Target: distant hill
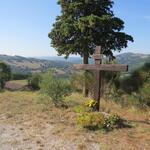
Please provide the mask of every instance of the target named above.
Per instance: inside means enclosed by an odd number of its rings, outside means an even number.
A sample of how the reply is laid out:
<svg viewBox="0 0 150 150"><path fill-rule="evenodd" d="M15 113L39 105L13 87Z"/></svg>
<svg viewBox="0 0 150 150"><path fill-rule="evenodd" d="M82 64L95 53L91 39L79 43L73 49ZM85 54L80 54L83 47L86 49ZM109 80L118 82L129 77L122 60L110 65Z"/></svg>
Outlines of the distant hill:
<svg viewBox="0 0 150 150"><path fill-rule="evenodd" d="M138 68L144 64L144 63L149 62L150 62L150 54L144 54L128 53L122 53L124 54L120 54L116 56L116 61L120 64L128 64L129 66L129 71L136 70L134 69ZM60 61L59 60L67 62L70 62L74 64L81 64L82 62L82 58L78 57L69 57L67 60L62 57L41 57L41 59L52 60L56 60ZM93 63L93 59L89 59L89 62L92 63Z"/></svg>
<svg viewBox="0 0 150 150"><path fill-rule="evenodd" d="M0 55L0 61L4 62L11 66L13 72L18 73L35 73L47 71L49 69L55 68L58 72L60 74L66 74L71 73L71 67L72 67L71 63L57 60L58 61L46 60L39 59L33 58L27 58L19 56L12 56L4 55Z"/></svg>
<svg viewBox="0 0 150 150"><path fill-rule="evenodd" d="M123 64L128 64L129 66L129 70L131 71L136 69L140 67L146 63L146 62L150 62L150 54L145 54L131 53L123 53L125 54L121 54L117 56L116 55L117 62Z"/></svg>
<svg viewBox="0 0 150 150"><path fill-rule="evenodd" d="M19 56L12 56L4 55L0 55L0 61L2 61L6 63L12 67L13 72L26 73L28 73L33 72L31 73L41 72L45 71L51 68L55 68L58 72L60 74L68 74L73 73L73 69L72 64L81 64L82 62L82 58L78 57L69 57L67 60L62 57L49 57L31 58L27 58ZM131 71L141 66L146 62L150 62L150 55L146 54L125 53L124 53L116 56L117 62L123 64L128 64L129 66L129 71ZM90 63L93 63L93 61L94 60L90 59Z"/></svg>

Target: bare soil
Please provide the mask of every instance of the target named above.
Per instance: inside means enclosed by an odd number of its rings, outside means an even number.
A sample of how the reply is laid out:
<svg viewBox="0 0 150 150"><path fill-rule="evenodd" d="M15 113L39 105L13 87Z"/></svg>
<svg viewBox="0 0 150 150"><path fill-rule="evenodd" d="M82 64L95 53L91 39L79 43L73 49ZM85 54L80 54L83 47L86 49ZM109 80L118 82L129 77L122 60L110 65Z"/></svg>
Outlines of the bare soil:
<svg viewBox="0 0 150 150"><path fill-rule="evenodd" d="M8 81L7 83L6 81L5 88L5 89L13 91L17 90L21 90L25 88L27 85L17 82L12 81Z"/></svg>

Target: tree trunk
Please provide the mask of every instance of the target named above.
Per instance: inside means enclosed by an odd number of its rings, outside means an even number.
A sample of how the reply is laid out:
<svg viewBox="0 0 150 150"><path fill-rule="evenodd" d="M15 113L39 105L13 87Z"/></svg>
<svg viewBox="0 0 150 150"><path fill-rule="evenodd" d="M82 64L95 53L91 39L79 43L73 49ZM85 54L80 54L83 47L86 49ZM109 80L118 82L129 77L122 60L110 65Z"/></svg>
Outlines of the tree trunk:
<svg viewBox="0 0 150 150"><path fill-rule="evenodd" d="M89 92L86 82L85 83L83 89L83 95L86 97L88 97ZM88 54L84 54L83 59L83 64L88 64L89 62L88 61L88 57L89 55ZM85 75L87 72L89 71L85 71Z"/></svg>

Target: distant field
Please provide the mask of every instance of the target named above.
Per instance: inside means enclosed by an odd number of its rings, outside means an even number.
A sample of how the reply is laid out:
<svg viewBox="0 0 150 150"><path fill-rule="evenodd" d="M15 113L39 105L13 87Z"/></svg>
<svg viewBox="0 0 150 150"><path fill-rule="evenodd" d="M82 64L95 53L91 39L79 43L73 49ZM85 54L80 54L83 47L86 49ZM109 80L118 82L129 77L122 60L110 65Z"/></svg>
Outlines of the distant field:
<svg viewBox="0 0 150 150"><path fill-rule="evenodd" d="M101 110L111 113L115 113L119 114L122 118L127 120L131 126L130 128L117 129L108 133L97 131L94 132L81 129L76 125L76 117L78 114L74 112L74 107L85 102L86 99L82 97L82 95L76 93L67 98L66 101L70 107L67 109L61 108L57 108L53 106L48 97L43 97L37 92L9 92L7 91L0 94L0 149L39 149L44 150L48 148L53 149L78 150L119 150L123 149L128 150L150 150L150 112L146 112L139 110L135 108L122 108L120 105L110 102L101 101ZM18 81L24 83L26 81Z"/></svg>
<svg viewBox="0 0 150 150"><path fill-rule="evenodd" d="M14 90L12 91L17 90L22 90L27 84L27 80L12 80L14 81L10 81L6 82L5 87L5 88L9 90Z"/></svg>

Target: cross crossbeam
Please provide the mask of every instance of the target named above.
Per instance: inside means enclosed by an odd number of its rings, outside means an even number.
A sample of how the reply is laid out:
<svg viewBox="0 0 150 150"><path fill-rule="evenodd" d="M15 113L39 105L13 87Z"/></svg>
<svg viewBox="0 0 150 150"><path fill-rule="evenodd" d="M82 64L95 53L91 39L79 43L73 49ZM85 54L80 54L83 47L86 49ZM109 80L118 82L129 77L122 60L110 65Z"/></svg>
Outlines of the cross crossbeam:
<svg viewBox="0 0 150 150"><path fill-rule="evenodd" d="M118 72L116 71L121 72L127 72L128 70L128 65L124 65L112 64L90 64L92 65L86 64L80 64L78 65L72 65L78 70L90 70L105 71L114 71Z"/></svg>

